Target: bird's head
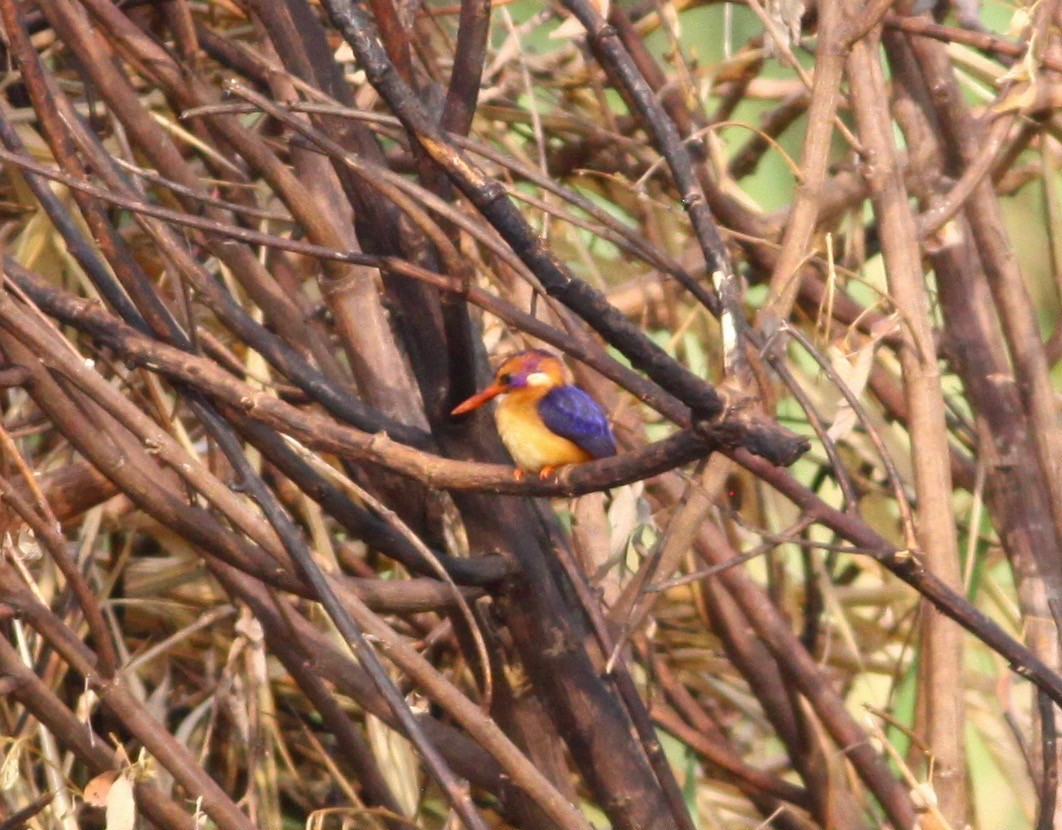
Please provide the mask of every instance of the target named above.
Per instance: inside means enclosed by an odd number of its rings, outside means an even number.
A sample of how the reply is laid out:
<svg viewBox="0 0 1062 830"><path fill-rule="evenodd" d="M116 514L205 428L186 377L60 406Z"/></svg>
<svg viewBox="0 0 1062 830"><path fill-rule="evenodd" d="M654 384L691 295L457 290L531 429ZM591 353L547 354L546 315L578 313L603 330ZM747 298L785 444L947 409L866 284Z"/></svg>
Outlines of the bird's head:
<svg viewBox="0 0 1062 830"><path fill-rule="evenodd" d="M566 384L566 376L564 366L557 358L542 350L528 350L516 354L506 360L499 368L491 385L457 406L452 412L453 415L462 415L480 406L502 394L526 391L538 395L544 394L551 389Z"/></svg>

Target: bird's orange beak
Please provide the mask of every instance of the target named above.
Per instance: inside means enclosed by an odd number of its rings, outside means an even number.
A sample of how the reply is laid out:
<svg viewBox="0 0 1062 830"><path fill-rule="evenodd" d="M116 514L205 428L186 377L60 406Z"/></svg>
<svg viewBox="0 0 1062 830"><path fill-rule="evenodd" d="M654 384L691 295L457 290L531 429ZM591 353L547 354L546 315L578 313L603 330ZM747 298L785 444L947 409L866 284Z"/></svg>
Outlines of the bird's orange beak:
<svg viewBox="0 0 1062 830"><path fill-rule="evenodd" d="M452 410L451 414L456 416L465 414L481 406L501 394L507 391L506 386L495 383L464 401Z"/></svg>

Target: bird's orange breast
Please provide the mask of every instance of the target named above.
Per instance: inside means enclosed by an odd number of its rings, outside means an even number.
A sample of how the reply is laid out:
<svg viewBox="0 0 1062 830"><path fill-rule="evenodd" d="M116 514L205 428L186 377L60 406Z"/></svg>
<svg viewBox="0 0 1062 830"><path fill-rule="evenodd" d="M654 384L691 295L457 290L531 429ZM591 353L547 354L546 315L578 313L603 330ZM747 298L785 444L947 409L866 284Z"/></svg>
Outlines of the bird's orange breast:
<svg viewBox="0 0 1062 830"><path fill-rule="evenodd" d="M593 460L591 454L568 439L554 433L546 426L538 412L537 405L540 395L529 395L509 394L497 407L495 417L500 437L519 468L530 471L538 471L545 467L556 467Z"/></svg>

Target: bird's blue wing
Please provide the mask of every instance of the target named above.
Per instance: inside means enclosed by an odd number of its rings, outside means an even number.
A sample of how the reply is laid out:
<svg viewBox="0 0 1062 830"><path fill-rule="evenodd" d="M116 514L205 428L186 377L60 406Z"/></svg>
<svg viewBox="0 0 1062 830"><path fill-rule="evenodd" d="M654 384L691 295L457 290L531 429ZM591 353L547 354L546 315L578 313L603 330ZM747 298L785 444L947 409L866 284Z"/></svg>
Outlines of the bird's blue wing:
<svg viewBox="0 0 1062 830"><path fill-rule="evenodd" d="M568 385L554 388L537 403L538 412L546 426L553 432L571 441L596 458L610 457L616 454L615 440L608 419L600 406L589 394L577 387Z"/></svg>

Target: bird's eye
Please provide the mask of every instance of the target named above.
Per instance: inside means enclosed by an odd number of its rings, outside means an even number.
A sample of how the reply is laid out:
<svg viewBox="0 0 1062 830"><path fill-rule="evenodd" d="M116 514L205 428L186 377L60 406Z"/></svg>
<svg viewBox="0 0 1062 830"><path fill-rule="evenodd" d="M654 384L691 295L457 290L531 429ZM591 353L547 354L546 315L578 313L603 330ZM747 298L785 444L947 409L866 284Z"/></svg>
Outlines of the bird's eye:
<svg viewBox="0 0 1062 830"><path fill-rule="evenodd" d="M506 386L510 384L513 377L511 373L503 373L498 376L497 380L500 385Z"/></svg>

